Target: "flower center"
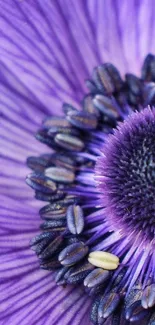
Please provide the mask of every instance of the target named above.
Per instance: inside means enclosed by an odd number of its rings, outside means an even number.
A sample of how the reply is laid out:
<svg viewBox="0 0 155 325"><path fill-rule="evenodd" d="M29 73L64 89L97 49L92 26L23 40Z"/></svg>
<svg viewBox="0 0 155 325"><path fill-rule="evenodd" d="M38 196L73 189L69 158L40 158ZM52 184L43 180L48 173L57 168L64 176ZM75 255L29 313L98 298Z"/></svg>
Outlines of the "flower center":
<svg viewBox="0 0 155 325"><path fill-rule="evenodd" d="M127 232L135 231L140 232L150 240L154 239L155 225L155 204L154 202L155 192L155 110L148 108L141 112L137 112L130 115L115 131L113 135L110 135L104 145L103 154L98 160L96 170L96 177L101 195L101 204L105 209L105 214L110 221L112 226L115 230L118 229L118 225Z"/></svg>
<svg viewBox="0 0 155 325"><path fill-rule="evenodd" d="M64 117L51 116L45 120L42 127L36 134L37 139L53 149L54 153L28 158L28 166L34 171L27 178L27 182L35 191L35 198L49 203L39 211L42 220L41 233L31 241L31 245L38 255L41 268L48 270L57 270L55 280L58 285L81 285L88 295L93 297L91 320L94 325L103 324L107 318L106 325L117 321L122 324L120 317L129 321L139 321L150 314L153 310L155 303L155 275L154 251L155 209L154 203L155 185L154 167L155 161L155 109L145 108L148 104L154 105L154 85L151 81L155 59L153 55L148 55L143 66L141 79L131 74L126 74L124 82L118 71L112 64L106 63L94 69L92 80L87 81L90 93L84 97L81 111L68 104L63 105Z"/></svg>

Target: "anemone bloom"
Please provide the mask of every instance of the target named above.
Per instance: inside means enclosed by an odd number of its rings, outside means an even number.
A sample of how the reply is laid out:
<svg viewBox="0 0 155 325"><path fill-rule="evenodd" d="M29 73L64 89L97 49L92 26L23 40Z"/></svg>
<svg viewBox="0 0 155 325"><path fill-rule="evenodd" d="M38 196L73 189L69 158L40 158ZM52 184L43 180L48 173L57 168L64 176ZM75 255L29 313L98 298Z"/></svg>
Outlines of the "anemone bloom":
<svg viewBox="0 0 155 325"><path fill-rule="evenodd" d="M2 115L1 140L2 163L1 172L1 258L0 269L1 273L0 320L3 325L23 325L92 324L123 325L144 323L151 325L155 324L155 243L154 239L155 227L155 207L154 203L155 185L155 110L153 106L155 99L155 56L147 53L155 53L153 5L152 1L86 0L71 1L34 0L36 1L0 0L0 7L0 95L0 104ZM35 199L24 180L35 190Z"/></svg>

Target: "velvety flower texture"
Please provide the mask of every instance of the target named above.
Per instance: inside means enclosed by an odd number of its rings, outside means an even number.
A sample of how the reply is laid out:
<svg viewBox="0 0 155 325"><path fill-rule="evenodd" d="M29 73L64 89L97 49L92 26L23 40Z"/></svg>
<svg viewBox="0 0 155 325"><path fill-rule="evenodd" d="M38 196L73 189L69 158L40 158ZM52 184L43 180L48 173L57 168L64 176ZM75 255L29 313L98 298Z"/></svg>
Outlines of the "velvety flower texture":
<svg viewBox="0 0 155 325"><path fill-rule="evenodd" d="M58 286L55 281L55 274L40 269L38 260L29 246L30 239L39 234L40 220L37 210L44 205L34 198L24 181L29 170L26 166L26 158L52 152L35 139L34 135L41 126L42 120L49 115L62 115L62 104L67 103L79 109L86 90L85 80L90 79L94 68L105 62L111 62L120 70L123 79L125 73L132 73L141 76L140 69L146 55L151 52L155 54L154 33L155 35L153 8L154 2L150 0L143 1L95 0L80 1L24 0L0 0L0 106L2 118L1 137L1 201L1 229L1 258L0 269L1 273L0 324L27 325L40 324L91 324L90 319L92 297L85 293L82 286ZM99 129L96 140L91 129L91 142L88 149L93 153L82 158L92 159L103 152L96 166L95 174L100 207L104 208L104 218L110 217L103 228L103 219L97 214L91 217L90 211L95 201L91 191L86 191L86 184L94 189L94 177L89 177L89 171L94 176L94 167L86 164L83 168L83 175L78 175L78 182L84 182L85 194L89 200L84 206L89 210L88 219L89 227L85 226L84 241L87 236L88 246L96 238L96 250L108 250L105 241L107 239L109 250L121 258L122 269L127 268L123 285L127 280L127 288L132 288L133 282L136 287L131 291L127 305L126 318L135 321L137 313L141 320L148 317L144 324L154 325L154 315L149 322L150 314L143 315L140 300L144 306L150 304L147 299L149 293L143 290L143 297L141 297L141 287L136 282L140 273L144 287L150 279L154 279L151 273L154 269L154 220L150 220L149 225L145 212L153 213L154 205L148 208L139 201L146 196L141 187L143 183L147 189L147 196L152 205L153 171L149 165L153 166L153 144L154 110L147 108L142 111L147 104L151 104L154 96L154 83L153 70L149 70L144 68L145 81L126 76L125 98L127 101L124 107L124 95L117 98L120 106L125 108L120 111L119 107L113 111L111 102L109 103L112 116L108 117L106 134L112 131L118 121L127 120L120 126L121 137L119 137L119 130L109 137L109 142L104 153L103 136ZM140 192L135 210L127 204L121 191L118 194L117 187L121 180L106 181L107 174L111 177L111 172L115 174L114 164L119 167L118 143L127 148L134 168L125 176L129 186L141 166L148 182L144 184L144 179L138 180L130 198L133 203L137 199L136 192ZM138 163L134 155L135 145L129 139L132 127L137 139L136 126L143 124L144 131L140 138L143 143L143 152L139 151L139 161L143 155L146 159L145 165ZM103 322L102 311L105 305L104 297L98 295L93 307L92 320L96 323L96 310L100 302L101 323ZM73 213L83 219L81 210L70 210L68 220L68 225L71 232L75 231ZM72 136L80 136L71 108L65 110L70 123L75 125ZM107 115L98 98L94 98L95 91L92 82L90 91L100 114ZM117 315L107 320L105 324L130 324L124 317L120 320ZM123 241L119 240L119 234L106 238L107 230L117 232L117 225L123 229ZM122 149L122 172L126 165ZM111 158L107 166L105 157L106 152ZM97 84L103 86L97 71ZM123 220L118 214L126 209ZM136 109L140 112L128 117L132 111ZM148 119L152 124L152 129L147 128ZM142 86L143 101L138 91ZM60 263L65 259L62 253L59 257ZM115 307L119 299L113 295ZM103 89L98 89L98 95L103 95ZM37 195L43 199L42 192L38 190ZM128 260L124 246L130 252ZM83 229L82 220L77 229ZM87 278L86 284L93 280L93 274L91 279ZM40 140L47 134L45 132L41 134ZM126 198L130 194L125 187ZM81 137L88 141L89 135ZM138 226L144 230L142 236ZM149 133L149 142L145 139ZM59 146L62 140L58 136ZM113 282L118 280L114 275ZM139 219L134 218L136 212ZM139 140L135 140L138 147ZM100 234L104 240L100 241ZM151 152L147 150L149 145ZM110 244L114 245L111 250ZM119 271L119 266L115 274Z"/></svg>

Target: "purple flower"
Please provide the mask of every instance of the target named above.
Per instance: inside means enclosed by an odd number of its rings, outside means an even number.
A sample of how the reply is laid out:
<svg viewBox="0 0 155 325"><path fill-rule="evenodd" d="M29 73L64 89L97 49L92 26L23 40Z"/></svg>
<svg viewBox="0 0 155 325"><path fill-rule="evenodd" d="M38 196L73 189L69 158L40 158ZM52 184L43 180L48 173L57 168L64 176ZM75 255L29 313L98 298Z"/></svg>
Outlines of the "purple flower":
<svg viewBox="0 0 155 325"><path fill-rule="evenodd" d="M155 52L153 5L152 1L86 0L73 1L31 0L0 0L0 30L1 34L0 51L0 103L2 119L1 136L2 165L1 170L1 287L0 322L4 325L53 324L117 324L142 323L153 325L155 317L154 312L155 298L154 223L154 165L155 161L154 144L155 111L153 107L155 99L155 57L151 53ZM25 182L28 173L27 182L35 191L35 199ZM33 173L26 166L26 160ZM30 243L36 254L30 249ZM39 208L41 218L37 215Z"/></svg>

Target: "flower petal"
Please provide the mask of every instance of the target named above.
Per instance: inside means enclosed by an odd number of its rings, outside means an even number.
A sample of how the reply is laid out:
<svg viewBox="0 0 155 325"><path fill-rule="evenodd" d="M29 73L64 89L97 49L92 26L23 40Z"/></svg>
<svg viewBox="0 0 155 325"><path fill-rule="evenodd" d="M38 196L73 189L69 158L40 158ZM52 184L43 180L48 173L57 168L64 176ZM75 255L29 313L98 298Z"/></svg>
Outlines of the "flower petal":
<svg viewBox="0 0 155 325"><path fill-rule="evenodd" d="M79 289L70 287L66 289L57 286L52 279L51 275L44 274L44 272L31 269L28 274L25 275L25 282L22 277L21 281L18 277L12 282L10 292L8 297L2 294L0 311L0 319L5 325L10 324L15 324L13 325L21 324L25 325L32 324L50 324L55 325L62 322L64 324L72 324L72 320L74 319L74 324L89 324L88 315L87 311L90 303L89 299ZM6 285L2 284L2 292L7 291Z"/></svg>
<svg viewBox="0 0 155 325"><path fill-rule="evenodd" d="M110 61L117 65L124 72L127 70L138 72L144 57L148 52L155 50L153 33L152 0L143 0L139 2L133 0L129 2L125 0L95 0L66 1L65 6L62 0L53 2L49 0L43 1L39 0L33 1L27 1L7 0L0 3L1 15L0 23L1 37L1 72L0 74L1 80L17 93L20 98L24 98L34 104L38 105L43 112L47 113L50 111L61 107L61 102L66 101L74 102L80 99L85 88L84 81L90 74L94 66L104 61Z"/></svg>
<svg viewBox="0 0 155 325"><path fill-rule="evenodd" d="M1 77L4 82L22 96L40 107L46 114L54 109L60 109L62 101L68 101L73 102L81 96L83 91L83 83L86 76L83 71L83 60L79 60L77 53L71 43L70 31L66 32L64 19L59 12L58 6L50 1L43 2L39 1L33 2L10 1L1 4L1 14L0 25L2 44L0 51L1 53ZM51 14L54 19L51 24Z"/></svg>
<svg viewBox="0 0 155 325"><path fill-rule="evenodd" d="M88 0L87 3L91 19L93 22L95 30L96 40L95 44L97 48L102 62L109 61L116 65L120 69L122 73L130 72L138 74L145 56L150 52L155 52L154 31L155 31L154 24L153 7L155 3L151 0L145 0L139 1L133 0L129 1L123 0L98 0L94 1Z"/></svg>

